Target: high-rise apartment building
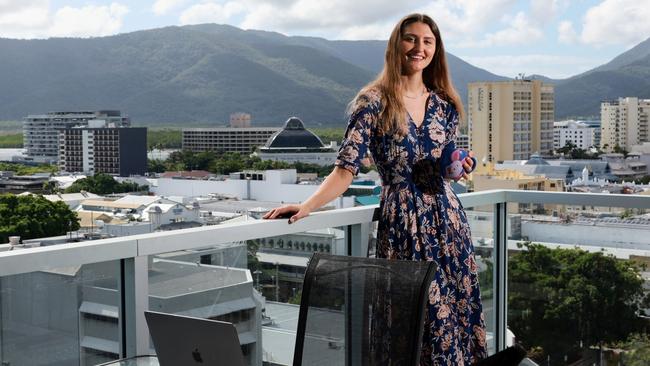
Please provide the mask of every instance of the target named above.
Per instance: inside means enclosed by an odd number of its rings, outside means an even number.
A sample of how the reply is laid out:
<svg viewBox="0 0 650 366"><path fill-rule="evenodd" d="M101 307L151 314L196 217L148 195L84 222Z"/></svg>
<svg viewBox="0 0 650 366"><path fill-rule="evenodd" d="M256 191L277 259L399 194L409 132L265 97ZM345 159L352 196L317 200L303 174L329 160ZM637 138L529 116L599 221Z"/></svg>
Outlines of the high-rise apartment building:
<svg viewBox="0 0 650 366"><path fill-rule="evenodd" d="M582 121L568 120L564 121L554 122L554 149L558 149L564 147L569 141L580 149L586 150L597 145L597 133L601 130L596 127L590 127L590 125Z"/></svg>
<svg viewBox="0 0 650 366"><path fill-rule="evenodd" d="M247 154L251 153L255 148L266 144L267 140L275 133L281 130L281 128L269 127L241 127L239 128L191 128L182 130L182 149L197 152L207 151L224 152L233 152Z"/></svg>
<svg viewBox="0 0 650 366"><path fill-rule="evenodd" d="M627 97L612 101L605 101L601 102L601 140L600 145L602 149L608 152L612 152L617 146L622 149L629 150L630 146L641 144L646 141L650 141L649 127L650 105L650 99L639 99L635 97Z"/></svg>
<svg viewBox="0 0 650 366"><path fill-rule="evenodd" d="M120 111L104 110L102 111L72 111L52 112L42 115L29 115L24 118L23 129L25 154L26 156L25 160L40 163L57 163L59 155L59 132L63 129L76 126L86 126L89 120L102 120L117 127L130 126L130 118L121 115Z"/></svg>
<svg viewBox="0 0 650 366"><path fill-rule="evenodd" d="M490 162L509 160L529 159L530 155L537 152L543 155L549 155L553 148L554 90L552 85L543 83L538 80L516 80L512 81L488 82L476 82L468 84L468 105L467 112L470 147L474 152L479 161L483 159Z"/></svg>
<svg viewBox="0 0 650 366"><path fill-rule="evenodd" d="M147 128L143 127L136 128L132 127L114 127L101 120L91 120L86 127L72 127L60 130L59 135L59 168L63 171L74 173L84 173L90 175L101 173L121 176L142 175L147 171Z"/></svg>

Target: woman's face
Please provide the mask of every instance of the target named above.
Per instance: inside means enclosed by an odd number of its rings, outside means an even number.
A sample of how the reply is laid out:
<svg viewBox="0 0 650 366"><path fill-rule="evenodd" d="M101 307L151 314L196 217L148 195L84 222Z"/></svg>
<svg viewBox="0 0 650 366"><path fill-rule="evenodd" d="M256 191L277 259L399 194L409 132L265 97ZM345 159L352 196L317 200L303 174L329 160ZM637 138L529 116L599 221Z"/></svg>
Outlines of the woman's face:
<svg viewBox="0 0 650 366"><path fill-rule="evenodd" d="M402 57L402 73L406 75L410 75L421 72L429 65L432 60L436 50L436 39L431 29L427 24L420 22L416 22L410 24L405 27L400 42L400 57Z"/></svg>

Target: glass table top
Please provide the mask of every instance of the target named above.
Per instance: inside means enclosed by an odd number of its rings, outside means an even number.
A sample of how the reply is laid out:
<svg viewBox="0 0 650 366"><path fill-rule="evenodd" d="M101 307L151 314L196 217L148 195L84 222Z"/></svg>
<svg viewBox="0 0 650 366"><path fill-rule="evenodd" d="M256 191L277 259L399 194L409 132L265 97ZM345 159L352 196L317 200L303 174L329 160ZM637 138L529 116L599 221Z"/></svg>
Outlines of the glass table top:
<svg viewBox="0 0 650 366"><path fill-rule="evenodd" d="M105 363L98 366L159 366L158 360L156 356L137 356L132 358L117 360L109 363Z"/></svg>

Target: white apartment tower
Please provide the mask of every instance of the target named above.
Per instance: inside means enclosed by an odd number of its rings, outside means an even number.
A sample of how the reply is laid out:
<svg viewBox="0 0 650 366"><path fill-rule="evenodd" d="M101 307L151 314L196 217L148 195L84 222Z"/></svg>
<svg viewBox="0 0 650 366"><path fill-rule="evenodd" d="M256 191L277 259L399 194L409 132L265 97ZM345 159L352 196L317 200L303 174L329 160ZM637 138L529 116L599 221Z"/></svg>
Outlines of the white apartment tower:
<svg viewBox="0 0 650 366"><path fill-rule="evenodd" d="M467 111L470 146L478 159L493 162L508 160L521 160L528 159L534 152L543 155L550 155L553 148L554 98L554 87L539 80L522 80L490 82L476 82L468 84L468 106Z"/></svg>
<svg viewBox="0 0 650 366"><path fill-rule="evenodd" d="M592 147L596 146L598 129L587 124L581 121L569 120L565 121L554 122L554 148L557 149L564 147L570 140L577 148L586 150Z"/></svg>
<svg viewBox="0 0 650 366"><path fill-rule="evenodd" d="M639 99L635 97L627 97L612 101L605 101L601 102L601 148L605 151L612 152L616 146L622 149L628 150L631 146L640 144L649 141L649 131L650 99Z"/></svg>
<svg viewBox="0 0 650 366"><path fill-rule="evenodd" d="M23 129L24 144L26 160L38 163L45 163L52 164L57 163L59 155L59 137L60 131L71 127L82 126L86 126L89 120L102 120L119 127L123 127L130 126L130 118L121 115L120 111L72 111L52 112L42 115L29 115L24 118Z"/></svg>

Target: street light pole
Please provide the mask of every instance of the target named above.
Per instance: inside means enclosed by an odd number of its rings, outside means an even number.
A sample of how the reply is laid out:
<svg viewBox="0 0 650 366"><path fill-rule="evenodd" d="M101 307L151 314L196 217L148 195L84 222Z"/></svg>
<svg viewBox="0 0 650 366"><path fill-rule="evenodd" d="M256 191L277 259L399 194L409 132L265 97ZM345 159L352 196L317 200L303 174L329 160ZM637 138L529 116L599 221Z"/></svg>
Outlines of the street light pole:
<svg viewBox="0 0 650 366"><path fill-rule="evenodd" d="M279 301L279 264L277 261L275 264L276 269L276 273L275 294L275 300L276 302Z"/></svg>

